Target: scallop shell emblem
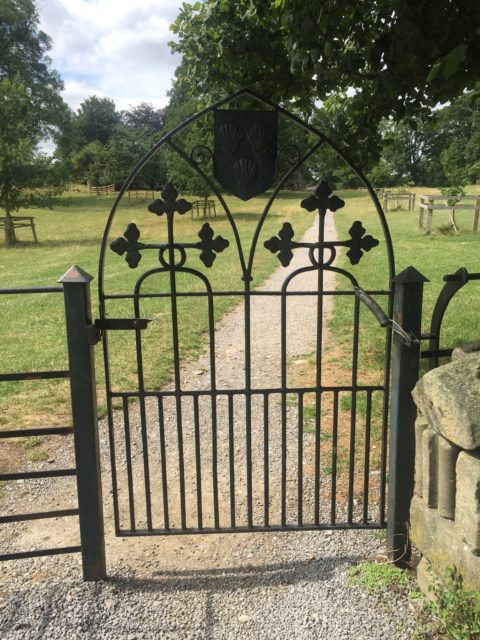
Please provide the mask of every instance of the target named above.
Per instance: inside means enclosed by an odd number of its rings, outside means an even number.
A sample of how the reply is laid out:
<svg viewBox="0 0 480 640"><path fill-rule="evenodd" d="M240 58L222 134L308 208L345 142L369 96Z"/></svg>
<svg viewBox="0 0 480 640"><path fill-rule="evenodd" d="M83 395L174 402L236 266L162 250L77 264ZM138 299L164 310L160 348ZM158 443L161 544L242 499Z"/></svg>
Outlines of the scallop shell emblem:
<svg viewBox="0 0 480 640"><path fill-rule="evenodd" d="M233 123L225 123L219 130L219 137L222 145L225 151L229 154L234 153L243 137L244 133L242 129Z"/></svg>
<svg viewBox="0 0 480 640"><path fill-rule="evenodd" d="M258 154L263 154L270 149L272 141L272 135L270 129L266 126L262 124L257 123L248 130L247 135L252 146Z"/></svg>
<svg viewBox="0 0 480 640"><path fill-rule="evenodd" d="M258 169L256 164L252 160L244 158L240 158L233 163L232 167L233 173L235 178L241 186L246 186L252 183L256 178L258 173Z"/></svg>

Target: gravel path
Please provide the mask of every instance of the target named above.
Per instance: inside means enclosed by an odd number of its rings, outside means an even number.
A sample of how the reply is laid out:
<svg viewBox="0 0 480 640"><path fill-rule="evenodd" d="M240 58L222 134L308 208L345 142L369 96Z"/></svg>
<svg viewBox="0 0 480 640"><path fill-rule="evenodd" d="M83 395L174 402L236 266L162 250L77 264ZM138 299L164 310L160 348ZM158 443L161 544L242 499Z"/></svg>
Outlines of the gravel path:
<svg viewBox="0 0 480 640"><path fill-rule="evenodd" d="M109 472L104 473L104 486L109 580L94 585L81 582L79 556L61 556L5 563L0 566L0 637L7 639L160 639L309 638L410 639L414 623L410 603L400 594L368 595L364 590L347 585L350 567L382 555L382 543L369 532L355 531L217 535L127 539L113 537ZM253 340L252 379L253 387L278 384L280 338L274 319L279 310L269 297L256 297L252 309ZM33 502L38 509L63 508L74 505L75 489L72 481L41 481L7 485L1 512L29 511ZM78 543L76 518L4 526L0 542L0 553L16 545L22 549ZM243 385L242 349L243 311L240 306L223 318L216 332L217 386ZM316 313L315 298L295 298L303 305L297 309L289 302L288 317L296 320L289 330L289 361L294 361L314 349ZM165 407L170 522L179 524L179 471L174 454L178 445L175 409ZM252 424L253 496L254 521L261 522L264 505L262 464L263 440L255 435L263 431L263 408L254 404ZM230 489L227 460L228 413L226 403L218 402L219 482L220 522L228 524ZM193 411L186 401L183 413L186 470L187 516L193 525L197 516ZM145 521L142 456L137 411L130 409L137 527ZM235 439L236 519L239 525L246 519L245 466L245 442ZM182 380L189 389L208 388L208 354L182 368ZM271 447L269 509L278 514L279 448ZM210 424L208 406L200 407L202 468L211 469L211 435L204 425ZM150 458L158 460L158 406L148 402ZM152 473L153 526L160 526L164 520L159 474ZM211 472L206 472L202 495L204 525L212 524ZM60 437L52 442L52 454L58 467L71 464L71 451ZM280 403L270 401L271 441L278 442ZM295 514L296 478L288 476L288 514ZM263 286L277 290L288 271L280 267ZM117 452L120 484L126 488L125 453L120 446ZM312 482L307 473L304 479L305 509L312 505ZM104 468L108 467L106 427L102 422L100 434ZM294 285L315 288L316 274L309 273ZM234 424L244 424L244 408L239 402L234 411ZM306 256L298 250L289 270L305 264ZM289 455L298 455L297 440L289 441ZM128 505L126 489L119 498L123 509ZM296 408L289 407L289 421L296 422ZM122 417L116 416L116 429L123 430ZM304 451L308 452L310 434L305 434ZM313 226L304 239L316 237ZM329 234L335 234L331 216Z"/></svg>

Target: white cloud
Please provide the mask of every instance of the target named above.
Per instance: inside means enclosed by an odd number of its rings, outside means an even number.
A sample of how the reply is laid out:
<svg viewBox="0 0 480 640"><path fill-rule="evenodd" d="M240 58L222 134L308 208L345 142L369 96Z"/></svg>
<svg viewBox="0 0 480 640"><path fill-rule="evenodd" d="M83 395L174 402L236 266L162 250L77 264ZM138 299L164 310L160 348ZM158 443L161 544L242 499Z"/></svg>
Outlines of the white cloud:
<svg viewBox="0 0 480 640"><path fill-rule="evenodd" d="M65 83L64 99L74 109L91 94L112 98L119 109L144 101L159 107L167 103L166 93L170 88L175 69L179 62L178 56L173 56L167 44L172 38L169 28L179 11L182 0L37 0L42 29L52 38L53 46L50 53L54 67L61 75Z"/></svg>

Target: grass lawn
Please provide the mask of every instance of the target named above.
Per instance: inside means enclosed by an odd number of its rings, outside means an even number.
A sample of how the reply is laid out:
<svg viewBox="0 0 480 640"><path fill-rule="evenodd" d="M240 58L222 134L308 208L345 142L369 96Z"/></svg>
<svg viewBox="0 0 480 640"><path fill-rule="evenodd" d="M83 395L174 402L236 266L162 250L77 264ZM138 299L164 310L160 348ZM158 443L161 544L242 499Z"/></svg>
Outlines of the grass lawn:
<svg viewBox="0 0 480 640"><path fill-rule="evenodd" d="M392 238L397 274L409 266L413 266L429 279L424 288L424 299L422 332L428 333L432 311L439 293L444 284L443 276L454 272L461 267L467 268L469 272L480 272L480 233L472 233L473 209L457 213L459 232L455 233L451 228L448 213L444 211L434 212L432 231L430 236L418 231L418 206L413 212L404 208L387 212L386 216ZM386 284L387 266L382 231L375 212L362 191L345 191L338 194L347 201L345 208L336 212L335 217L339 238L348 238L348 229L355 220L361 220L368 233L380 240L380 245L364 255L359 264L352 267L345 255L340 258L340 265L355 274L362 288L380 288ZM480 340L480 281L471 281L453 299L444 317L441 344L445 348ZM363 332L363 338L360 342L360 361L367 371L380 371L383 365L383 348L380 329L374 318L366 308L361 308ZM344 330L351 324L352 313L346 300L336 300L332 327L339 341L349 333ZM413 190L418 194L438 193L437 189L420 188ZM466 188L467 193L480 193L480 186ZM350 355L348 347L343 349L347 363ZM381 306L386 307L386 303L379 299ZM422 348L428 348L427 340Z"/></svg>
<svg viewBox="0 0 480 640"><path fill-rule="evenodd" d="M35 210L27 214L35 216L40 243L36 245L28 239L27 230L20 230L18 247L6 250L0 242L0 287L51 286L74 263L96 276L92 286L92 303L96 317L96 290L98 257L102 232L113 198L109 196L92 197L82 190L65 194L53 211ZM425 286L424 331L428 330L431 311L443 283L442 276L463 266L473 272L480 272L480 235L471 233L472 211L457 214L460 233L454 234L447 228L448 216L443 212L434 213L433 233L428 236L417 231L418 208L411 213L403 209L386 213L394 245L397 273L412 264L431 281ZM2 296L2 327L0 333L0 367L2 372L60 369L67 367L62 294L43 294L34 296ZM65 381L0 382L0 426L45 425L69 422L69 387ZM381 240L381 244L365 255L358 266L350 267L345 257L340 256L340 264L354 273L363 288L386 288L388 281L386 257L380 225L365 190L339 191L347 206L334 213L339 239L346 239L352 222L361 219L368 233ZM263 240L278 232L283 221L291 221L299 239L313 218L298 206L304 194L288 193L278 199L267 219L260 240L254 268L256 287L278 264L277 258L262 248ZM480 282L471 282L458 294L445 316L442 345L449 346L479 339ZM168 312L168 300L142 305L142 315L153 319L144 339L155 345L146 364L146 384L157 387L171 375L171 344L169 335L162 328L162 315ZM208 219L215 232L230 240L230 247L218 257L211 269L204 268L195 250L189 251L186 265L208 274L214 288L242 289L238 257L228 221L220 212L216 219ZM139 226L142 242L158 242L166 237L166 221L147 212L145 202L121 204L109 240L122 235L128 223L133 221ZM199 298L179 303L181 353L188 358L202 349L206 327L206 313L199 313ZM138 270L130 270L122 258L107 249L105 285L108 292L131 292L136 278L145 270L158 265L157 251L145 252ZM382 332L367 309L362 309L362 332L360 360L366 374L381 370ZM123 332L117 332L111 342L113 361L117 364L113 373L117 387L129 388L136 377L134 355ZM243 203L228 197L244 248L248 245L266 197ZM331 326L340 344L352 319L349 301L337 299ZM175 228L181 241L195 242L203 220L187 215L176 217ZM131 316L133 312L130 300L109 303L109 316ZM227 296L216 299L216 319L237 301ZM99 347L97 368L100 407L103 412L103 365ZM180 276L179 287L194 288L199 284L187 276ZM339 354L348 368L350 353L349 346L345 341ZM467 193L480 192L480 187L472 187ZM435 191L419 188L418 194ZM377 299L383 307L386 301Z"/></svg>
<svg viewBox="0 0 480 640"><path fill-rule="evenodd" d="M106 220L113 200L112 196L91 197L85 190L76 190L64 195L53 210L29 210L29 215L34 215L40 243L34 244L23 229L19 231L19 244L8 250L0 243L0 288L35 286L52 286L73 263L95 276L92 285L92 313L97 317L97 275L100 244ZM29 371L67 368L67 361L62 294L8 295L0 297L2 307L2 327L0 333L0 370L4 372ZM0 382L0 425L8 427L70 423L69 387L67 381ZM169 312L169 300L144 301L141 310L143 317L153 318L144 336L144 346L154 345L144 362L146 387L158 387L170 377L172 368L170 331L163 330L162 317ZM276 201L265 223L255 256L253 286L258 286L278 264L277 258L263 248L263 241L278 233L283 221L291 221L299 238L311 224L313 215L298 207L302 194L288 193ZM217 217L208 219L215 233L229 240L231 246L218 256L212 268L207 269L199 259L197 250L189 250L186 265L207 274L214 289L241 290L243 286L238 256L229 222L223 213L217 212ZM127 199L119 208L111 230L110 241L122 235L128 223L136 222L143 242L166 241L166 220L147 211L147 201L129 204ZM180 349L182 357L193 357L204 345L203 337L208 327L203 298L180 299L179 306ZM137 278L147 269L159 266L157 251L145 251L138 269L130 269L123 258L108 249L105 267L105 290L110 293L131 293ZM112 376L116 388L131 388L136 381L136 363L131 332L116 332L109 340L113 366ZM226 197L234 216L246 254L261 211L267 201L266 197L255 198L246 203ZM175 216L175 234L179 242L198 242L197 234L205 220L187 214ZM107 310L110 317L133 317L132 301L109 301ZM102 348L96 348L100 412L104 411ZM226 296L215 299L216 320L239 300ZM181 273L178 278L178 290L199 290L199 280Z"/></svg>

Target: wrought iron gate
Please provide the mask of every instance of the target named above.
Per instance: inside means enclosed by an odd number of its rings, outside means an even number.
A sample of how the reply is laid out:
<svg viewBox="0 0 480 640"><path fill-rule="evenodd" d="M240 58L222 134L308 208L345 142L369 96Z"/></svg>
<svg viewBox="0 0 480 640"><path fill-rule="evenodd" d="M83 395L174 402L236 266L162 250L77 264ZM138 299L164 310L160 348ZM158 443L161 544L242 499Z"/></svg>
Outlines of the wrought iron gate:
<svg viewBox="0 0 480 640"><path fill-rule="evenodd" d="M197 114L163 137L129 175L112 209L103 238L99 271L100 321L103 336L116 535L141 535L341 528L378 528L386 525L386 483L391 336L388 318L392 317L394 261L388 226L375 193L364 177L323 134L284 109L248 91L242 91ZM320 173L316 191L294 205L316 226L316 234L298 238L290 222L279 219L276 233L268 221L275 216L276 197L298 170L328 149L342 159L366 189L378 217L375 238L355 219L346 238L329 237L329 218L348 208ZM180 197L175 184L165 184L160 198L148 204L148 215L158 217L158 229L127 220L128 210L121 201L131 182L154 154L164 152L167 162L185 162L185 170L197 172L223 208L223 215L203 224L191 214L192 203ZM385 362L381 379L373 379L359 369L364 314L363 301L386 328L376 326ZM246 241L238 219L222 189L245 201L269 189L252 238ZM348 364L336 350L328 325L328 310L333 298L351 315ZM196 371L185 355L182 332L187 324L196 324L204 334L204 367ZM355 267L369 250L383 251L384 265L377 266L379 286L363 288ZM228 307L242 325L241 344L236 338L220 356L217 350L218 336L226 343L225 327L217 316ZM128 332L131 355L131 371L116 371L117 332ZM163 343L164 357L170 359L171 382L167 384L150 370L152 348L156 354ZM297 127L304 137L301 149L276 147L284 123ZM314 335L309 356L294 350L293 338L302 324ZM274 253L285 271L265 283L265 259ZM269 332L276 346L270 355L259 351L258 335ZM228 260L236 285L222 283L222 260ZM277 375L264 380L262 363L272 357ZM205 144L192 144L191 127L207 136ZM132 281L131 275L143 260L148 268ZM350 263L349 270L338 264L339 250ZM370 296L378 298L389 316L383 315ZM213 152L208 147L208 132L213 130ZM232 108L249 102L249 110Z"/></svg>

